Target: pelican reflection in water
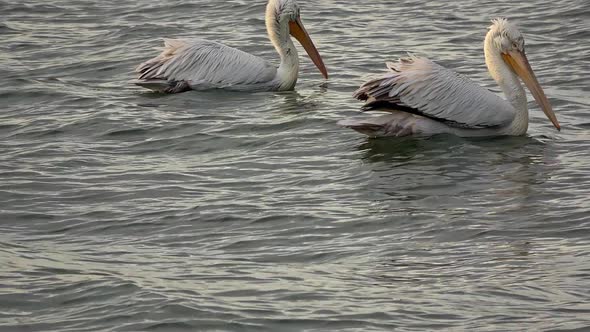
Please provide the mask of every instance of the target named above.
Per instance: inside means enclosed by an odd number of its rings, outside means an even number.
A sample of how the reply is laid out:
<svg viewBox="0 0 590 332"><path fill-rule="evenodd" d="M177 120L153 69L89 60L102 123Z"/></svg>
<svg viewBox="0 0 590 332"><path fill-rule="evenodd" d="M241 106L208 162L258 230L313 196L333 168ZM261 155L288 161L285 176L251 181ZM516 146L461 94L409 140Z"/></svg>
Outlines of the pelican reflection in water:
<svg viewBox="0 0 590 332"><path fill-rule="evenodd" d="M299 8L295 0L268 0L265 21L269 37L280 57L280 63L278 67L261 58L216 42L198 39L191 40L177 39L165 39L165 48L160 55L139 65L136 70L139 76L133 83L159 92L176 93L191 90L200 90L218 88L247 91L274 91L293 90L298 77L299 63L298 53L290 37L292 36L297 39L325 78L328 78L327 70L318 52L301 21Z"/></svg>
<svg viewBox="0 0 590 332"><path fill-rule="evenodd" d="M525 54L524 39L517 27L505 19L495 19L486 36L484 43L485 60L490 74L500 87L507 99L503 99L467 78L435 63L426 58L412 56L401 59L396 63L387 63L390 72L376 79L364 83L353 95L356 99L367 101L362 110L375 110L389 112L385 115L366 119L341 120L339 124L372 137L389 136L427 136L444 133L465 137L512 135L524 135L528 128L529 119L526 94L519 80L523 81L544 113L559 131L560 126L549 102L537 80Z"/></svg>

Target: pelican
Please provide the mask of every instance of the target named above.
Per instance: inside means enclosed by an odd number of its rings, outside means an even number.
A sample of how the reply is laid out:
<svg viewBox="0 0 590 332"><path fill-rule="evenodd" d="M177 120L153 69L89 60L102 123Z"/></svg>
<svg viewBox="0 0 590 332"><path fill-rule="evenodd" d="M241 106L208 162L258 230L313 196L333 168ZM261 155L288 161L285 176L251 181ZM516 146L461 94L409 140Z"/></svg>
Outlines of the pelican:
<svg viewBox="0 0 590 332"><path fill-rule="evenodd" d="M277 67L261 58L216 42L198 39L189 40L179 39L165 39L165 47L160 55L139 65L135 70L139 78L132 83L158 92L175 93L191 90L201 90L219 88L242 91L274 91L293 90L298 77L299 61L297 51L289 35L297 39L325 78L328 78L327 70L317 50L307 32L300 18L300 10L295 0L268 0L265 20L269 38L280 56L280 65Z"/></svg>
<svg viewBox="0 0 590 332"><path fill-rule="evenodd" d="M388 114L364 120L342 120L339 124L372 137L393 136L428 136L445 133L465 137L484 136L523 135L527 132L529 122L526 93L518 79L523 81L544 113L559 131L560 126L550 104L533 71L525 54L524 39L517 27L504 18L493 19L484 42L485 61L492 78L497 82L507 99L503 99L464 76L443 67L423 57L410 56L401 59L396 63L386 63L390 71L382 76L364 83L353 95L357 99L367 101L362 110L376 110L388 112Z"/></svg>

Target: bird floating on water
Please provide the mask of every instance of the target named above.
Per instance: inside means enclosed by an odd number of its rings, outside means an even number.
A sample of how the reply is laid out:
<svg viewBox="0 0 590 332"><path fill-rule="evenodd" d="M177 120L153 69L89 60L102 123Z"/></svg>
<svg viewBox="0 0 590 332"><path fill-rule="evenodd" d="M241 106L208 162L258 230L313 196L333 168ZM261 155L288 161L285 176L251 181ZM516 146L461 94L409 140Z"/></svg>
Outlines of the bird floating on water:
<svg viewBox="0 0 590 332"><path fill-rule="evenodd" d="M549 102L536 78L525 54L524 38L515 25L502 18L493 20L485 39L484 44L485 62L492 77L497 83L508 100L503 99L464 76L443 67L426 58L412 56L400 59L398 63L387 63L390 72L378 78L365 83L353 94L356 99L367 101L362 110L376 110L388 112L389 114L363 120L341 120L339 124L372 137L393 136L428 136L445 133L465 137L515 135L524 135L528 128L529 119L526 94L519 80L523 81L544 113L559 131L560 126Z"/></svg>
<svg viewBox="0 0 590 332"><path fill-rule="evenodd" d="M274 91L293 90L298 77L299 60L297 51L290 37L291 35L298 40L322 74L327 79L327 70L320 55L308 34L300 18L300 10L295 0L268 0L265 21L270 40L279 54L281 61L278 67L261 58L216 42L199 39L190 40L178 39L165 39L165 47L160 55L139 65L136 70L139 76L133 83L158 92L175 93L191 90L201 90L219 88L242 91Z"/></svg>

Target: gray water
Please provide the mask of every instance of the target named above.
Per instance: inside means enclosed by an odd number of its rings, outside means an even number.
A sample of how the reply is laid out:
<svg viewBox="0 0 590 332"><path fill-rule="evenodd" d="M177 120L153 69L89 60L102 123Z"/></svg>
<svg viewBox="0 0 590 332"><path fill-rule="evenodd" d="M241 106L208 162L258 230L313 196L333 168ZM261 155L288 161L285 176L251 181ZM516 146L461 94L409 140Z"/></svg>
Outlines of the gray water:
<svg viewBox="0 0 590 332"><path fill-rule="evenodd" d="M332 76L325 82L301 49L302 68L296 91L280 93L189 92L177 95L152 94L129 84L134 66L157 53L164 37L200 37L220 41L275 61L276 56L264 32L264 1L147 1L1 0L0 14L0 331L462 331L584 331L590 328L590 47L590 6L585 0L477 1L300 1L302 17ZM359 104L350 93L370 75L384 71L384 62L411 52L427 56L497 91L484 66L482 42L491 18L503 15L518 23L526 38L528 57L564 128L558 133L531 100L531 124L527 137L473 139L439 136L428 139L370 139L336 125L337 120L359 115Z"/></svg>

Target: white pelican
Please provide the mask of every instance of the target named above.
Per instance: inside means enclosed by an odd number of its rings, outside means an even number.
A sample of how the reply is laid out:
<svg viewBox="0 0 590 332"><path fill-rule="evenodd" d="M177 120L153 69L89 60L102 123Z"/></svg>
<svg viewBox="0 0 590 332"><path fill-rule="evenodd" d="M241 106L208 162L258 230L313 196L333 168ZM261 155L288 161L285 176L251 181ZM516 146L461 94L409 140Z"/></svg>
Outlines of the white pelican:
<svg viewBox="0 0 590 332"><path fill-rule="evenodd" d="M175 93L191 90L201 90L215 88L222 88L241 91L273 91L292 90L297 82L299 64L298 53L289 35L296 37L325 78L328 77L326 68L317 50L301 22L299 8L295 0L268 0L265 21L270 40L279 54L281 61L278 68L264 59L213 41L199 40L165 39L165 48L160 55L139 65L136 70L140 77L132 83L160 92Z"/></svg>
<svg viewBox="0 0 590 332"><path fill-rule="evenodd" d="M465 137L480 136L524 135L528 128L528 114L526 93L519 81L519 77L526 85L544 113L559 131L560 126L549 102L538 82L525 54L523 37L516 27L505 19L494 19L485 38L484 47L485 59L490 74L500 87L507 99L505 100L467 78L441 66L425 58L411 56L407 58L400 59L398 63L386 63L391 71L379 78L366 82L354 93L354 97L360 100L367 100L362 110L377 110L389 112L389 114L364 120L345 120L338 122L342 126L350 128L372 137L391 136L427 136L444 133Z"/></svg>

